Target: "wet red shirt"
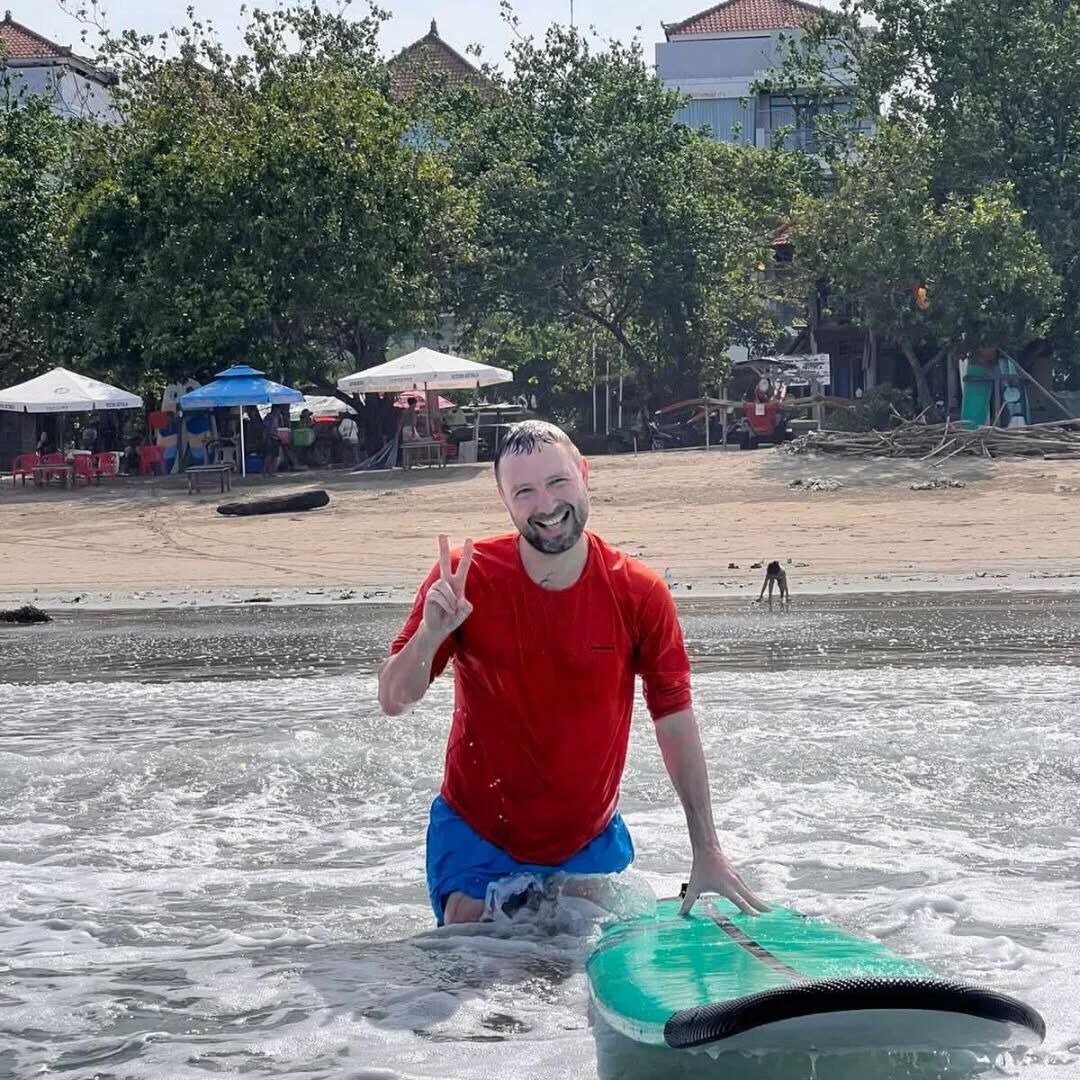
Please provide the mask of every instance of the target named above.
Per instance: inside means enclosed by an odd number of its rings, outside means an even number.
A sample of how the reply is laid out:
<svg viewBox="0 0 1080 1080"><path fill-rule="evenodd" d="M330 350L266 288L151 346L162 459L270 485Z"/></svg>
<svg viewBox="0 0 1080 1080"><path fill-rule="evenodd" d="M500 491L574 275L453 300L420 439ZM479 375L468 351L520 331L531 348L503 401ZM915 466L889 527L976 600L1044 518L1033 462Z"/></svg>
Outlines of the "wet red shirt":
<svg viewBox="0 0 1080 1080"><path fill-rule="evenodd" d="M690 666L671 594L659 575L589 533L589 555L580 579L568 590L548 591L530 580L521 562L516 533L477 542L465 590L475 610L439 650L432 668L433 680L453 657L455 664L455 704L446 757L442 796L479 834L520 861L552 866L566 860L604 830L615 812L628 742L636 674L642 677L647 705L654 721L690 707ZM419 589L410 617L391 647L399 652L419 627L427 590L440 574L437 564Z"/></svg>

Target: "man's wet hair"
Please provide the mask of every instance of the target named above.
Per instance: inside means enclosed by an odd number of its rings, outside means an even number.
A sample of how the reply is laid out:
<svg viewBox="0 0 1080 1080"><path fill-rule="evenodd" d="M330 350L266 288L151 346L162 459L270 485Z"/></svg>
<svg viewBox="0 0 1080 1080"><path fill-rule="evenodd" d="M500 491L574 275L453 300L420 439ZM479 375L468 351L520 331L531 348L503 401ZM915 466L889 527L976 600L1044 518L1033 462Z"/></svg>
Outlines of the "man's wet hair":
<svg viewBox="0 0 1080 1080"><path fill-rule="evenodd" d="M560 427L546 421L532 419L519 422L511 426L503 438L495 456L494 464L495 474L498 479L501 460L506 456L532 454L547 445L561 444L568 447L576 461L580 457L580 453L571 439Z"/></svg>
<svg viewBox="0 0 1080 1080"><path fill-rule="evenodd" d="M780 561L771 561L766 568L766 573L767 577L778 577L783 573Z"/></svg>

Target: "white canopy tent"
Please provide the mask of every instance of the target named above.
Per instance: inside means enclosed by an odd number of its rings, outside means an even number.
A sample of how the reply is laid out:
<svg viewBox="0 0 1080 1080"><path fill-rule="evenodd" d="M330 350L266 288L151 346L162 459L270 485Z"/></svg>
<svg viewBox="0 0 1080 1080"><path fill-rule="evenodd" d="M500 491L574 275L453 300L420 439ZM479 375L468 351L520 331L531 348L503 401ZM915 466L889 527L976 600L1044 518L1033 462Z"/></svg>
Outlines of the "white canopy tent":
<svg viewBox="0 0 1080 1080"><path fill-rule="evenodd" d="M299 420L304 410L310 411L313 416L343 416L355 412L352 406L333 396L305 396L303 401L290 406L290 420Z"/></svg>
<svg viewBox="0 0 1080 1080"><path fill-rule="evenodd" d="M67 413L142 408L144 403L139 396L61 367L57 367L46 373L0 392L0 410L28 413Z"/></svg>
<svg viewBox="0 0 1080 1080"><path fill-rule="evenodd" d="M480 388L513 381L513 374L507 370L443 353L427 348L422 348L398 358L339 379L338 385L341 390L356 394L379 393L396 393L412 390L423 390L427 396L429 431L431 427L432 398L436 391ZM479 438L479 412L475 437Z"/></svg>
<svg viewBox="0 0 1080 1080"><path fill-rule="evenodd" d="M339 388L350 393L381 393L414 390L452 390L484 387L512 381L513 375L507 370L438 352L428 348L421 349L376 366L344 377L338 383Z"/></svg>

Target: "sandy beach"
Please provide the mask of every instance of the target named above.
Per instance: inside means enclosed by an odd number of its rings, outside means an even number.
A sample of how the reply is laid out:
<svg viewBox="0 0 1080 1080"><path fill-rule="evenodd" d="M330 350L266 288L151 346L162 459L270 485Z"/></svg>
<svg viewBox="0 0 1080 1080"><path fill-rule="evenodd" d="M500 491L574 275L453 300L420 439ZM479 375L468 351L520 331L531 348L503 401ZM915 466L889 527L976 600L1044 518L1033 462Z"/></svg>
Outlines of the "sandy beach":
<svg viewBox="0 0 1080 1080"><path fill-rule="evenodd" d="M908 461L808 459L769 449L752 453L692 451L601 457L592 462L590 526L611 542L670 575L677 596L755 596L762 574L753 564L777 558L787 563L794 593L1080 588L1080 466L1070 462L954 460L943 470ZM284 603L407 601L434 560L436 534L445 530L455 541L498 533L508 528L489 464L367 474L317 473L238 481L232 495L188 494L183 478L127 479L90 489L37 491L5 482L0 490L0 605L77 603L87 608L235 603L255 599ZM321 487L330 493L330 506L310 513L230 518L215 513L219 501ZM911 484L937 476L955 479L965 486L918 492ZM792 480L836 480L838 490L792 489Z"/></svg>

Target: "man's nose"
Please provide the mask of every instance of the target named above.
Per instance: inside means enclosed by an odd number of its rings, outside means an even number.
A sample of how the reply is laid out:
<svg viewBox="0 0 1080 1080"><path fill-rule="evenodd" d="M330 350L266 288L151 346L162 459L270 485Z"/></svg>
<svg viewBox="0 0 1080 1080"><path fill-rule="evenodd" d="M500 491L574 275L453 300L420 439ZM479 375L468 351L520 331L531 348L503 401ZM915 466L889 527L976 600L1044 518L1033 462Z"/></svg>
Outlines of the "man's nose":
<svg viewBox="0 0 1080 1080"><path fill-rule="evenodd" d="M542 516L549 514L554 511L561 501L554 493L545 489L537 493L534 504L534 514Z"/></svg>

